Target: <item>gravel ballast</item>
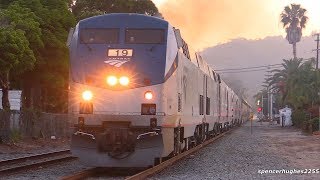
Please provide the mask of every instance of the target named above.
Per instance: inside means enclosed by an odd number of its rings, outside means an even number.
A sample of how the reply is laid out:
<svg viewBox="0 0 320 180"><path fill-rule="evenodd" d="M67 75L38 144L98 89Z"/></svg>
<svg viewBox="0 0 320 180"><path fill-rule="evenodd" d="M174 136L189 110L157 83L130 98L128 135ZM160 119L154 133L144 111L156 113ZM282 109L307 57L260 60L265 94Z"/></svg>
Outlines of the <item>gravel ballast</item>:
<svg viewBox="0 0 320 180"><path fill-rule="evenodd" d="M281 132L285 132L285 135L294 134L290 139L301 140L299 137L313 138L310 136L306 136L302 134L297 130L293 128L282 128L277 125L271 125L267 122L262 123L254 121L252 135L250 129L250 122L248 122L241 127L234 130L229 134L223 137L192 155L188 157L150 178L151 179L239 179L316 179L320 178L320 172L316 174L286 174L282 173L274 174L261 174L257 172L260 170L294 170L310 168L316 169L320 168L320 150L316 149L312 147L314 151L294 152L288 155L277 151L279 148L283 150L282 143L279 143L281 139ZM314 155L314 157L318 157L318 164L313 163L313 167L309 167L308 159L303 162L305 166L297 165L297 163L292 160L297 153L309 153ZM318 137L316 142L319 146L320 141Z"/></svg>
<svg viewBox="0 0 320 180"><path fill-rule="evenodd" d="M282 173L278 174L261 174L257 172L260 170L287 170L313 168L314 169L320 168L320 136L315 136L305 135L298 130L292 127L286 128L282 128L277 125L271 125L267 123L254 122L252 135L250 129L250 122L248 122L241 127L232 130L221 138L197 152L171 166L159 173L149 178L150 179L235 179L239 180L248 179L320 179L320 172L317 174L286 174ZM17 174L4 177L0 177L0 179L59 179L64 176L70 175L88 168L80 163L77 159L73 161L60 163L47 167L39 168ZM105 177L89 178L90 179L124 179L126 176L113 177L103 176Z"/></svg>

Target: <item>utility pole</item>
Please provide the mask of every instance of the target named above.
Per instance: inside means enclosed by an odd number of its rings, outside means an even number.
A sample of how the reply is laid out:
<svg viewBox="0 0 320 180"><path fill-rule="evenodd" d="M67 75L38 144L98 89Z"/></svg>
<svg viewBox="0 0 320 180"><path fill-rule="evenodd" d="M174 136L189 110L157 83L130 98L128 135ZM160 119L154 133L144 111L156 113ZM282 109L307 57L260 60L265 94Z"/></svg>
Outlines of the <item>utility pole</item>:
<svg viewBox="0 0 320 180"><path fill-rule="evenodd" d="M316 59L316 69L319 70L319 44L320 38L319 40L320 33L318 33L314 35L318 37L317 38L315 41L317 42L317 49L315 50L317 54ZM318 129L320 132L320 104L319 107L319 129ZM318 95L320 98L320 92L318 88ZM318 72L316 77L317 79L318 77Z"/></svg>
<svg viewBox="0 0 320 180"><path fill-rule="evenodd" d="M319 40L320 33L318 33L314 35L318 37L317 38L315 41L317 42L317 49L313 50L316 51L317 55L316 53L316 69L319 69L319 49L320 51L319 47L319 43L320 39Z"/></svg>
<svg viewBox="0 0 320 180"><path fill-rule="evenodd" d="M267 112L268 120L270 117L270 96L269 87L267 87Z"/></svg>
<svg viewBox="0 0 320 180"><path fill-rule="evenodd" d="M273 93L271 92L270 96L271 94L271 99L270 110L271 108L270 114L272 121L273 119Z"/></svg>
<svg viewBox="0 0 320 180"><path fill-rule="evenodd" d="M267 117L269 121L271 117L271 111L270 113L271 108L271 104L270 97L271 99L270 88L271 88L268 84L267 91ZM266 67L268 68L268 74L266 76L268 80L272 75L271 76L270 66Z"/></svg>
<svg viewBox="0 0 320 180"><path fill-rule="evenodd" d="M319 107L319 115L318 119L319 127L318 131L320 132L320 104ZM320 97L320 90L318 93L319 99Z"/></svg>
<svg viewBox="0 0 320 180"><path fill-rule="evenodd" d="M261 105L262 109L261 113L262 111L262 115L264 115L264 99L263 95L264 97L263 92L262 90L262 101L261 99L262 103L262 107Z"/></svg>

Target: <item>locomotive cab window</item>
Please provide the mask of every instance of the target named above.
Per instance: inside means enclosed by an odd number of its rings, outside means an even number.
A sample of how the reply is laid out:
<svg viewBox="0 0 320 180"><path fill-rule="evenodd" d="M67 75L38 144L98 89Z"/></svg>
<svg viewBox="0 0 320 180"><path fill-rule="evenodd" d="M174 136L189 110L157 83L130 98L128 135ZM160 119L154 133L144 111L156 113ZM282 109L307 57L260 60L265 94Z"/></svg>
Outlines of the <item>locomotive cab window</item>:
<svg viewBox="0 0 320 180"><path fill-rule="evenodd" d="M114 29L96 28L85 28L80 31L80 43L83 44L115 44L119 42L119 29Z"/></svg>
<svg viewBox="0 0 320 180"><path fill-rule="evenodd" d="M165 34L164 30L160 29L126 29L125 36L125 42L128 44L163 44L165 40Z"/></svg>

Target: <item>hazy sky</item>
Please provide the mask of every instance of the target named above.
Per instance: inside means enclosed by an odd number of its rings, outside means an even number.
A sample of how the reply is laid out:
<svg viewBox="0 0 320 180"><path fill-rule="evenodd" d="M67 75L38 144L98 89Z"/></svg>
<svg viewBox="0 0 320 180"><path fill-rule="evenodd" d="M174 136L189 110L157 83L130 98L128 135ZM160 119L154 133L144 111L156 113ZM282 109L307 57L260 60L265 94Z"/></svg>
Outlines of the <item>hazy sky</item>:
<svg viewBox="0 0 320 180"><path fill-rule="evenodd" d="M273 36L280 35L285 36L285 32L280 22L279 24L280 14L285 6L294 3L301 4L302 7L307 9L307 16L310 18L306 28L303 33L305 35L310 35L312 32L320 29L320 0L152 0L156 5L164 17L174 26L180 29L184 38L188 43L192 45L195 50L199 50L232 40L240 37L248 39L260 39L269 36Z"/></svg>

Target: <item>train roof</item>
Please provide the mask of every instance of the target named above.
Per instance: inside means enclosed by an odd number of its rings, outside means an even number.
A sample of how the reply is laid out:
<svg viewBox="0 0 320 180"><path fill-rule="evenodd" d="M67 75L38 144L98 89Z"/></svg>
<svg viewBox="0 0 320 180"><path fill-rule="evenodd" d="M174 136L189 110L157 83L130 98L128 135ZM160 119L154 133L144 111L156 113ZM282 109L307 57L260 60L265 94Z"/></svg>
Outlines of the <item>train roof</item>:
<svg viewBox="0 0 320 180"><path fill-rule="evenodd" d="M91 27L103 28L106 27L124 27L129 26L132 28L146 28L150 27L157 28L167 28L168 26L168 21L166 21L160 18L153 16L146 15L134 13L112 13L110 14L105 14L97 16L90 17L82 20L78 23L80 27L80 28Z"/></svg>

